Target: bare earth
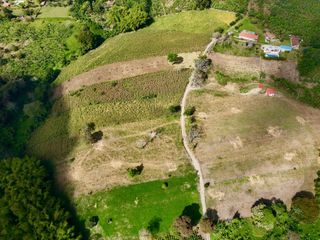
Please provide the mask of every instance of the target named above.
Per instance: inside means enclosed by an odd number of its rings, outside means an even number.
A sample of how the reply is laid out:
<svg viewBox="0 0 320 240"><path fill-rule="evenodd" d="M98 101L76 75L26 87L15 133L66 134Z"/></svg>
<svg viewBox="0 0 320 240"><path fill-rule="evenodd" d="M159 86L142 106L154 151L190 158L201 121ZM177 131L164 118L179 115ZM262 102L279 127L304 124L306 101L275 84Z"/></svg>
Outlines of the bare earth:
<svg viewBox="0 0 320 240"><path fill-rule="evenodd" d="M113 187L127 185L139 182L168 178L169 174L178 175L191 165L184 152L182 146L177 148L176 143L179 138L179 127L178 122L164 122L159 120L155 120L119 125L119 128L113 127L102 129L105 135L109 135L97 143L92 145L80 146L71 152L69 156L74 158L73 162L63 161L58 164L57 169L59 173L58 180L62 185L66 186L76 197L80 195L87 194L103 190L110 189ZM148 137L149 133L159 128L174 128L178 135L165 131L160 134L142 150L137 147L137 142ZM143 174L134 178L128 176L127 169L135 167L141 164L142 162L144 166Z"/></svg>
<svg viewBox="0 0 320 240"><path fill-rule="evenodd" d="M261 198L270 199L274 198L280 199L290 207L292 197L299 191L314 191L314 185L313 181L320 166L319 158L320 140L320 111L296 102L283 96L273 97L268 97L264 95L241 95L234 83L223 87L211 82L207 87L207 93L197 94L192 94L189 100L189 105L195 105L197 109L197 121L204 131L195 150L196 156L200 162L205 182L210 182L210 186L206 190L207 208L217 209L220 219L230 219L238 212L245 217L250 216L251 208L254 203ZM215 97L211 90L223 91L230 95L223 97Z"/></svg>
<svg viewBox="0 0 320 240"><path fill-rule="evenodd" d="M243 57L224 54L216 53L212 53L208 55L213 61L213 65L217 70L221 70L228 73L228 74L233 73L238 73L255 74L259 75L261 71L269 75L273 75L279 78L285 78L294 82L299 81L299 73L297 69L297 64L293 61L287 61L265 60L258 57Z"/></svg>
<svg viewBox="0 0 320 240"><path fill-rule="evenodd" d="M191 68L193 64L194 59L199 55L199 52L194 52L192 53L183 53L179 54L184 60L181 64L171 65L167 60L167 56L150 57L150 58L120 62L109 64L101 66L72 78L68 81L64 82L57 87L55 91L55 98L73 91L75 91L85 86L89 86L98 83L114 80L118 80L137 76L150 73L167 70L174 68Z"/></svg>

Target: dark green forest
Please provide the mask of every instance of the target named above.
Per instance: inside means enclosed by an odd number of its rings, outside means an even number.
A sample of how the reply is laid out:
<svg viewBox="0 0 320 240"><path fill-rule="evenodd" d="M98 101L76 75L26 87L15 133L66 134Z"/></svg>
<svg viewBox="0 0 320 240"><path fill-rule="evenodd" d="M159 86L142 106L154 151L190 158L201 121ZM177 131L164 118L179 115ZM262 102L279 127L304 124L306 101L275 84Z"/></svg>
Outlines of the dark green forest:
<svg viewBox="0 0 320 240"><path fill-rule="evenodd" d="M0 161L0 239L41 239L45 240L50 239L58 239L63 240L79 239L74 228L71 224L72 219L70 212L65 210L63 203L53 194L53 186L52 181L45 168L40 161L29 157L21 158L4 159Z"/></svg>

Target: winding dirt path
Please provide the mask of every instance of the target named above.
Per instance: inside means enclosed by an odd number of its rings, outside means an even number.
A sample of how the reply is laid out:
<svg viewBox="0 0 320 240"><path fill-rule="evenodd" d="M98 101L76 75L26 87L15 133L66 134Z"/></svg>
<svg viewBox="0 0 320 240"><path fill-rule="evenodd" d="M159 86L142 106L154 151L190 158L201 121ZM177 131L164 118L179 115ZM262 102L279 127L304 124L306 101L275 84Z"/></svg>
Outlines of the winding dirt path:
<svg viewBox="0 0 320 240"><path fill-rule="evenodd" d="M193 152L190 148L189 146L189 142L186 127L186 119L184 114L189 93L194 89L191 85L191 81L189 81L189 83L186 88L182 99L181 106L181 115L180 120L181 130L183 141L184 147L191 161L194 168L197 172L199 179L199 188L198 186L199 191L202 210L203 215L205 215L207 211L207 207L205 195L204 179L203 174L199 160L198 160ZM208 54L212 49L218 41L218 39L213 38L212 40L207 46L204 52L203 51L203 55L208 55ZM206 240L210 240L210 234L203 234L204 235L202 237Z"/></svg>
<svg viewBox="0 0 320 240"><path fill-rule="evenodd" d="M184 93L181 105L181 116L180 120L182 136L183 140L184 147L190 159L195 170L196 170L199 177L199 190L202 209L203 214L205 214L207 210L206 202L205 197L204 181L202 171L200 164L198 160L190 148L187 134L186 125L186 119L184 115L185 108L186 106L187 98L189 94L192 90L191 83L189 83Z"/></svg>

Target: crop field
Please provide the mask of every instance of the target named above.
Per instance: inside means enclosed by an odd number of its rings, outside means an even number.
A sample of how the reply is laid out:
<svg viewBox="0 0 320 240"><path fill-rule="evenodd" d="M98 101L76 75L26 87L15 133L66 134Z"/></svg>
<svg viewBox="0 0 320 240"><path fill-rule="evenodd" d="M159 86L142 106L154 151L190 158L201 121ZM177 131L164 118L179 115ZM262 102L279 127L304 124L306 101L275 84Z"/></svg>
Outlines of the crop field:
<svg viewBox="0 0 320 240"><path fill-rule="evenodd" d="M61 181L70 183L70 187L76 195L100 190L117 185L169 177L168 174L175 175L183 174L189 163L184 153L181 141L179 122L179 114L168 111L170 106L179 104L190 74L189 70L153 73L119 81L108 82L90 86L67 95L57 101L53 107L51 115L41 127L34 132L29 144L29 153L45 159L54 161L57 165ZM84 138L82 129L90 122L95 123L96 131L102 131L103 139L95 144L86 144ZM133 167L144 163L144 170L142 175L135 178L130 178L127 173L127 168ZM151 131L157 131L157 137L143 149L136 148L136 143L147 138Z"/></svg>
<svg viewBox="0 0 320 240"><path fill-rule="evenodd" d="M137 239L142 230L152 226L153 233L159 235L170 231L174 220L187 210L190 214L189 208L193 210L191 217L196 218L200 216L199 209L199 199L196 185L197 176L191 172L182 177L173 177L160 181L156 181L123 187L114 188L110 191L100 192L90 196L83 196L76 200L77 211L81 219L87 221L91 216L99 216L99 221L97 226L91 228L91 232L99 236L107 237L111 239ZM163 187L165 182L169 185L165 188Z"/></svg>
<svg viewBox="0 0 320 240"><path fill-rule="evenodd" d="M221 86L214 79L205 90L193 92L189 104L197 108L196 122L202 131L202 137L198 140L195 150L196 155L200 161L206 182L210 182L210 186L206 190L206 195L208 206L218 211L219 216L223 219L232 218L236 212L245 217L249 216L251 207L256 201L262 198L269 199L273 198L280 199L290 207L292 197L299 191L313 191L313 182L316 170L319 165L319 152L320 140L319 136L320 110L309 108L292 100L281 94L275 97L268 97L264 94L260 94L256 82L229 83L225 86Z"/></svg>
<svg viewBox="0 0 320 240"><path fill-rule="evenodd" d="M212 9L202 11L192 11L175 14L157 18L152 25L136 32L122 34L107 40L100 47L95 50L90 52L71 64L63 70L55 82L57 84L70 79L72 77L102 65L111 63L136 59L140 59L153 56L164 56L171 52L189 52L202 50L210 40L211 35L217 27L227 27L228 24L236 18L233 13Z"/></svg>

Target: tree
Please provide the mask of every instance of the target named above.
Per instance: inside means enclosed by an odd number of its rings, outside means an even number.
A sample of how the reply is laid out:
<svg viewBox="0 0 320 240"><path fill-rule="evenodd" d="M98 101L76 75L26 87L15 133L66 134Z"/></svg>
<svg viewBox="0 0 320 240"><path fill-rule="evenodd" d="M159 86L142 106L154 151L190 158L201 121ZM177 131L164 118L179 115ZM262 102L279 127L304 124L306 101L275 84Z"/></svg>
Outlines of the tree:
<svg viewBox="0 0 320 240"><path fill-rule="evenodd" d="M145 11L141 5L134 5L134 6L130 8L125 6L121 6L115 5L107 12L107 18L109 27L119 33L122 32L134 31L140 28L146 24L149 18L149 14Z"/></svg>
<svg viewBox="0 0 320 240"><path fill-rule="evenodd" d="M212 60L207 58L206 56L200 56L199 58L195 60L195 69L193 73L191 81L192 81L192 86L197 87L201 87L207 78L208 71L209 71L212 64Z"/></svg>
<svg viewBox="0 0 320 240"><path fill-rule="evenodd" d="M4 7L0 6L0 20L3 19L10 19L14 17L13 12L12 10L6 7Z"/></svg>
<svg viewBox="0 0 320 240"><path fill-rule="evenodd" d="M0 160L0 239L56 239L60 240L79 239L76 234L74 228L70 225L71 219L70 213L63 208L61 203L57 197L53 195L52 186L47 172L43 165L37 159L26 157L22 159L16 158Z"/></svg>
<svg viewBox="0 0 320 240"><path fill-rule="evenodd" d="M77 36L78 41L79 41L82 46L82 54L83 54L99 45L100 40L99 40L100 38L92 33L89 28L85 27Z"/></svg>
<svg viewBox="0 0 320 240"><path fill-rule="evenodd" d="M91 122L89 123L87 123L83 130L85 139L87 143L93 143L94 141L93 135L92 133L95 129L95 123Z"/></svg>
<svg viewBox="0 0 320 240"><path fill-rule="evenodd" d="M133 177L141 174L144 168L144 165L142 164L133 168L129 168L127 169L129 176Z"/></svg>
<svg viewBox="0 0 320 240"><path fill-rule="evenodd" d="M191 116L195 113L196 109L194 106L191 106L189 107L185 110L184 115L189 116Z"/></svg>
<svg viewBox="0 0 320 240"><path fill-rule="evenodd" d="M196 9L203 10L211 7L212 1L210 0L197 0L195 1Z"/></svg>
<svg viewBox="0 0 320 240"><path fill-rule="evenodd" d="M192 221L190 217L186 216L181 216L175 220L174 225L175 228L178 233L183 237L189 237L193 234Z"/></svg>

